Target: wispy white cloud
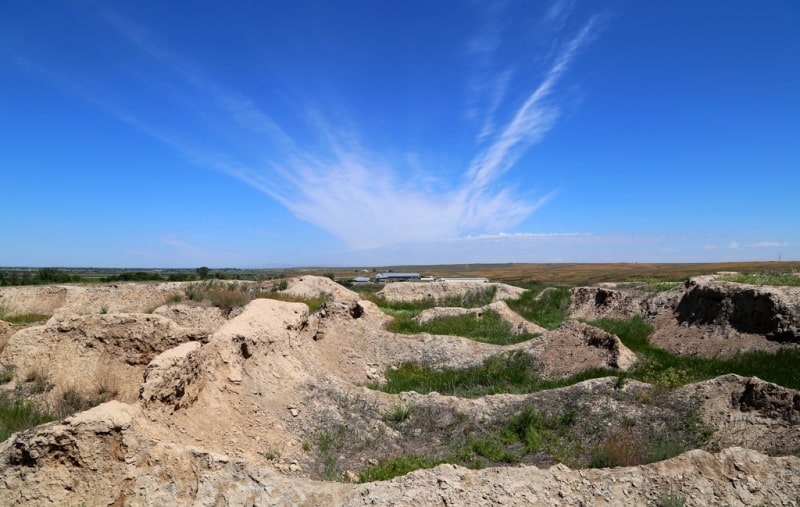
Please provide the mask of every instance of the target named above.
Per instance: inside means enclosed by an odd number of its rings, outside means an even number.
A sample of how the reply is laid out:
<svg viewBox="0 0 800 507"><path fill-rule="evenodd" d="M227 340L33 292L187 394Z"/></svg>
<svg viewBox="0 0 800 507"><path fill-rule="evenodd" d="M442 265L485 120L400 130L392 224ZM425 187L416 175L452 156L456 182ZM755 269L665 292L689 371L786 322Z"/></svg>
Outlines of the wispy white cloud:
<svg viewBox="0 0 800 507"><path fill-rule="evenodd" d="M82 95L114 116L173 148L193 163L220 171L272 197L301 219L316 225L339 238L350 247L360 249L395 243L429 241L461 237L467 234L511 229L551 199L555 191L533 198L520 198L512 185L502 183L503 176L515 165L526 149L540 140L553 126L559 115L558 105L550 98L558 81L596 30L596 20L592 19L558 52L544 76L505 122L496 122L493 118L507 95L512 73L508 71L496 77L490 88L488 104L478 137L484 144L462 173L460 181L423 185L417 183L426 170L416 159L413 165L366 149L359 139L356 128L329 123L324 114L311 110L305 119L313 138L295 138L247 96L218 85L195 66L161 45L144 29L112 11L104 11L103 17L119 34L153 62L177 76L182 84L214 107L225 120L250 134L263 136L267 149L261 148L264 157L249 158L235 151L220 149L191 138L191 134L176 135L89 93ZM499 43L499 28L472 48L489 58ZM428 168L426 181L436 182L435 170Z"/></svg>
<svg viewBox="0 0 800 507"><path fill-rule="evenodd" d="M535 142L539 141L545 133L551 129L559 113L557 106L546 101L558 81L566 71L581 47L593 36L597 18L592 18L566 46L547 73L545 79L536 87L503 130L486 150L473 160L468 170L467 175L475 186L482 187L508 170L518 159L525 149Z"/></svg>
<svg viewBox="0 0 800 507"><path fill-rule="evenodd" d="M726 246L731 249L750 248L769 248L786 247L790 244L786 242L764 241L741 245L736 241L732 241Z"/></svg>
<svg viewBox="0 0 800 507"><path fill-rule="evenodd" d="M127 18L110 9L104 9L100 14L121 36L127 39L141 51L174 73L182 77L185 83L208 99L232 120L252 132L268 135L273 142L281 143L286 148L293 148L293 142L278 123L254 104L253 100L240 93L220 87L211 79L205 76L201 70L154 39L146 29Z"/></svg>
<svg viewBox="0 0 800 507"><path fill-rule="evenodd" d="M762 241L751 244L745 245L748 247L756 248L779 247L784 246L788 246L788 243L782 243L771 241Z"/></svg>
<svg viewBox="0 0 800 507"><path fill-rule="evenodd" d="M563 29L574 9L575 4L575 0L555 0L552 4L543 17L542 23L550 26L551 30L557 31Z"/></svg>
<svg viewBox="0 0 800 507"><path fill-rule="evenodd" d="M497 74L499 75L490 82L489 101L483 116L483 123L477 137L479 143L483 141L493 134L495 130L494 117L497 110L505 97L509 83L513 77L513 73L509 70Z"/></svg>

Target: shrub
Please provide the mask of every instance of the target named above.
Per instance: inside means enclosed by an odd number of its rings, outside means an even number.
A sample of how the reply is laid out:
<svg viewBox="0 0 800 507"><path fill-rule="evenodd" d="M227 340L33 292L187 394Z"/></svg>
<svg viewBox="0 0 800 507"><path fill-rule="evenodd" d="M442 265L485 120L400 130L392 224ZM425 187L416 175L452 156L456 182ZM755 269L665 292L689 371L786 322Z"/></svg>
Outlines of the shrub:
<svg viewBox="0 0 800 507"><path fill-rule="evenodd" d="M622 428L612 431L603 443L596 447L592 455L590 462L590 466L596 468L627 466L637 465L646 462L646 447L644 442L629 429Z"/></svg>
<svg viewBox="0 0 800 507"><path fill-rule="evenodd" d="M215 288L210 290L206 293L206 297L214 306L218 307L224 311L229 312L238 307L246 305L252 298L247 295L249 294L234 290L222 288Z"/></svg>

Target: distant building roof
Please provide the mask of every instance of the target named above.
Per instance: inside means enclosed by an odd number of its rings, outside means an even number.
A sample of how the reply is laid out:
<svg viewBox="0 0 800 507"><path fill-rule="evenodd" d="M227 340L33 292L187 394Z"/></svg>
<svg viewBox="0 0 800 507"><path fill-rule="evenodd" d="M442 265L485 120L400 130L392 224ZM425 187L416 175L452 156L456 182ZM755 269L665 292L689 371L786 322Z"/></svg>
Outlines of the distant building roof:
<svg viewBox="0 0 800 507"><path fill-rule="evenodd" d="M419 273L380 273L375 276L376 281L397 280L407 280L412 279L416 280L420 278Z"/></svg>

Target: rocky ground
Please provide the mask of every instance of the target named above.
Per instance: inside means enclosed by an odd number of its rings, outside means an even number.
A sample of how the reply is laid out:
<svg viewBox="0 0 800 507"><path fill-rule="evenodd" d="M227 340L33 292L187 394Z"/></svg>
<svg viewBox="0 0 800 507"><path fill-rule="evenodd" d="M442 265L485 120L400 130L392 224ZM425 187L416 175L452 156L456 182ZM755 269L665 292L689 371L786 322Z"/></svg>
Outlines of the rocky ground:
<svg viewBox="0 0 800 507"><path fill-rule="evenodd" d="M8 315L35 312L52 316L44 322L21 325L0 324L0 362L9 374L6 393L24 391L34 402L53 407L68 394L104 403L62 419L15 433L0 445L0 505L682 505L800 505L800 392L753 378L726 375L670 390L614 375L529 394L498 394L470 398L411 392L389 394L372 388L392 369L413 361L439 369L472 367L499 353L527 352L535 359L537 376L554 381L594 367L626 372L641 360L614 335L572 319L550 332L518 316L502 301L517 298L522 290L497 283L493 304L478 309L435 308L417 316L418 321L467 312L495 311L516 328L539 336L516 345L491 345L456 336L394 334L385 328L392 319L374 303L324 277L306 276L290 280L286 287L241 282L234 289L278 298L256 298L238 310L190 300L191 285L178 283L0 288L0 304ZM657 327L650 341L662 348L689 355L724 356L743 351L795 347L800 341L800 294L799 289L746 286L700 277L672 290L654 295L605 287L573 288L571 314L576 319L645 317ZM531 407L555 421L556 447L529 454L511 467L500 458L487 460L479 471L447 463L383 481L355 484L359 472L388 458L426 453L444 457L497 430L513 416ZM697 449L648 464L610 467L596 463L598 451L635 453L668 433L675 438L663 443ZM449 302L488 285L394 283L381 291L387 300L431 299ZM617 464L642 462L642 456L621 456ZM301 300L326 299L314 312Z"/></svg>

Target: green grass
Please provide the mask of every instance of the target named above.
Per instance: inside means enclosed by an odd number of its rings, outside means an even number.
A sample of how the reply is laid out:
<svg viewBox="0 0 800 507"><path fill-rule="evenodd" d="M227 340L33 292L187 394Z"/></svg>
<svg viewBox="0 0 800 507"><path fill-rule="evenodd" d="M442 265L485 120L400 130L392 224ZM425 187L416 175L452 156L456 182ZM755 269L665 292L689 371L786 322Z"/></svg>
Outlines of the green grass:
<svg viewBox="0 0 800 507"><path fill-rule="evenodd" d="M725 275L718 278L720 280L745 284L760 285L783 286L800 286L800 276L794 272L783 272L768 270L752 273L740 273L733 275Z"/></svg>
<svg viewBox="0 0 800 507"><path fill-rule="evenodd" d="M502 441L507 444L519 442L523 444L523 454L544 450L554 457L558 462L573 461L574 456L579 449L579 445L572 429L577 419L577 414L573 411L568 411L558 416L553 416L540 413L534 407L528 406L510 418L502 434Z"/></svg>
<svg viewBox="0 0 800 507"><path fill-rule="evenodd" d="M484 306L493 302L497 289L493 284L484 288L469 291L464 294L454 294L441 299L426 298L413 301L389 301L379 296L365 292L361 296L373 302L386 313L393 316L405 316L412 317L427 309L437 307L447 307L478 308Z"/></svg>
<svg viewBox="0 0 800 507"><path fill-rule="evenodd" d="M545 289L541 291L529 290L523 293L518 299L506 301L509 307L524 318L550 330L554 329L567 319L570 302L570 292L568 288L559 287Z"/></svg>
<svg viewBox="0 0 800 507"><path fill-rule="evenodd" d="M0 306L0 320L13 324L27 324L45 321L50 318L50 315L33 312L18 314L13 314L9 315L6 309Z"/></svg>
<svg viewBox="0 0 800 507"><path fill-rule="evenodd" d="M411 455L385 460L380 460L377 466L368 467L359 473L359 483L387 480L397 476L403 475L415 470L432 468L444 462L444 461L416 455Z"/></svg>
<svg viewBox="0 0 800 507"><path fill-rule="evenodd" d="M412 406L400 404L393 407L393 409L384 415L384 419L396 423L401 423L407 419L410 415L412 410Z"/></svg>
<svg viewBox="0 0 800 507"><path fill-rule="evenodd" d="M406 363L395 369L387 369L385 373L387 381L383 384L372 384L368 386L389 393L397 393L413 391L423 394L436 391L441 394L465 397L478 397L491 394L506 393L521 394L567 386L591 378L613 375L614 371L603 369L591 369L563 380L548 381L538 378L533 357L523 351L515 351L489 357L482 364L462 369L445 369L437 370L421 363Z"/></svg>
<svg viewBox="0 0 800 507"><path fill-rule="evenodd" d="M647 277L638 277L630 279L625 283L620 285L620 287L637 288L645 291L654 293L668 291L686 282L685 278L677 280L665 278Z"/></svg>
<svg viewBox="0 0 800 507"><path fill-rule="evenodd" d="M475 397L500 393L527 393L567 386L593 378L618 375L623 385L625 378L635 379L668 389L730 373L756 377L793 389L800 389L800 349L781 349L776 352L749 352L726 359L709 359L679 356L650 345L648 338L654 329L642 318L637 316L629 320L602 319L591 324L618 336L624 344L637 354L641 361L639 366L623 375L619 371L600 368L589 369L562 380L547 381L538 378L533 358L529 354L519 351L492 356L479 365L460 369L434 369L421 363L406 363L385 372L386 383L369 386L390 393L414 391L421 393L438 392L442 394L466 397Z"/></svg>
<svg viewBox="0 0 800 507"><path fill-rule="evenodd" d="M477 341L500 345L507 345L529 340L536 335L528 333L512 334L512 325L508 322L503 320L497 312L487 310L479 317L472 313L459 316L438 318L422 324L418 323L405 313L397 313L394 319L386 329L392 332L410 334L425 333L466 337Z"/></svg>
<svg viewBox="0 0 800 507"><path fill-rule="evenodd" d="M0 394L0 441L5 441L12 433L54 420L53 416L41 410L34 404L10 393L5 392Z"/></svg>
<svg viewBox="0 0 800 507"><path fill-rule="evenodd" d="M649 342L649 336L654 329L641 317L637 316L628 320L602 319L589 323L618 336L625 345L637 354L642 362L636 369L627 373L628 377L667 388L672 388L730 373L749 377L756 376L761 379L794 389L800 389L800 349L792 348L783 348L773 352L757 351L742 353L732 357L711 359L689 356L679 356L652 346Z"/></svg>

